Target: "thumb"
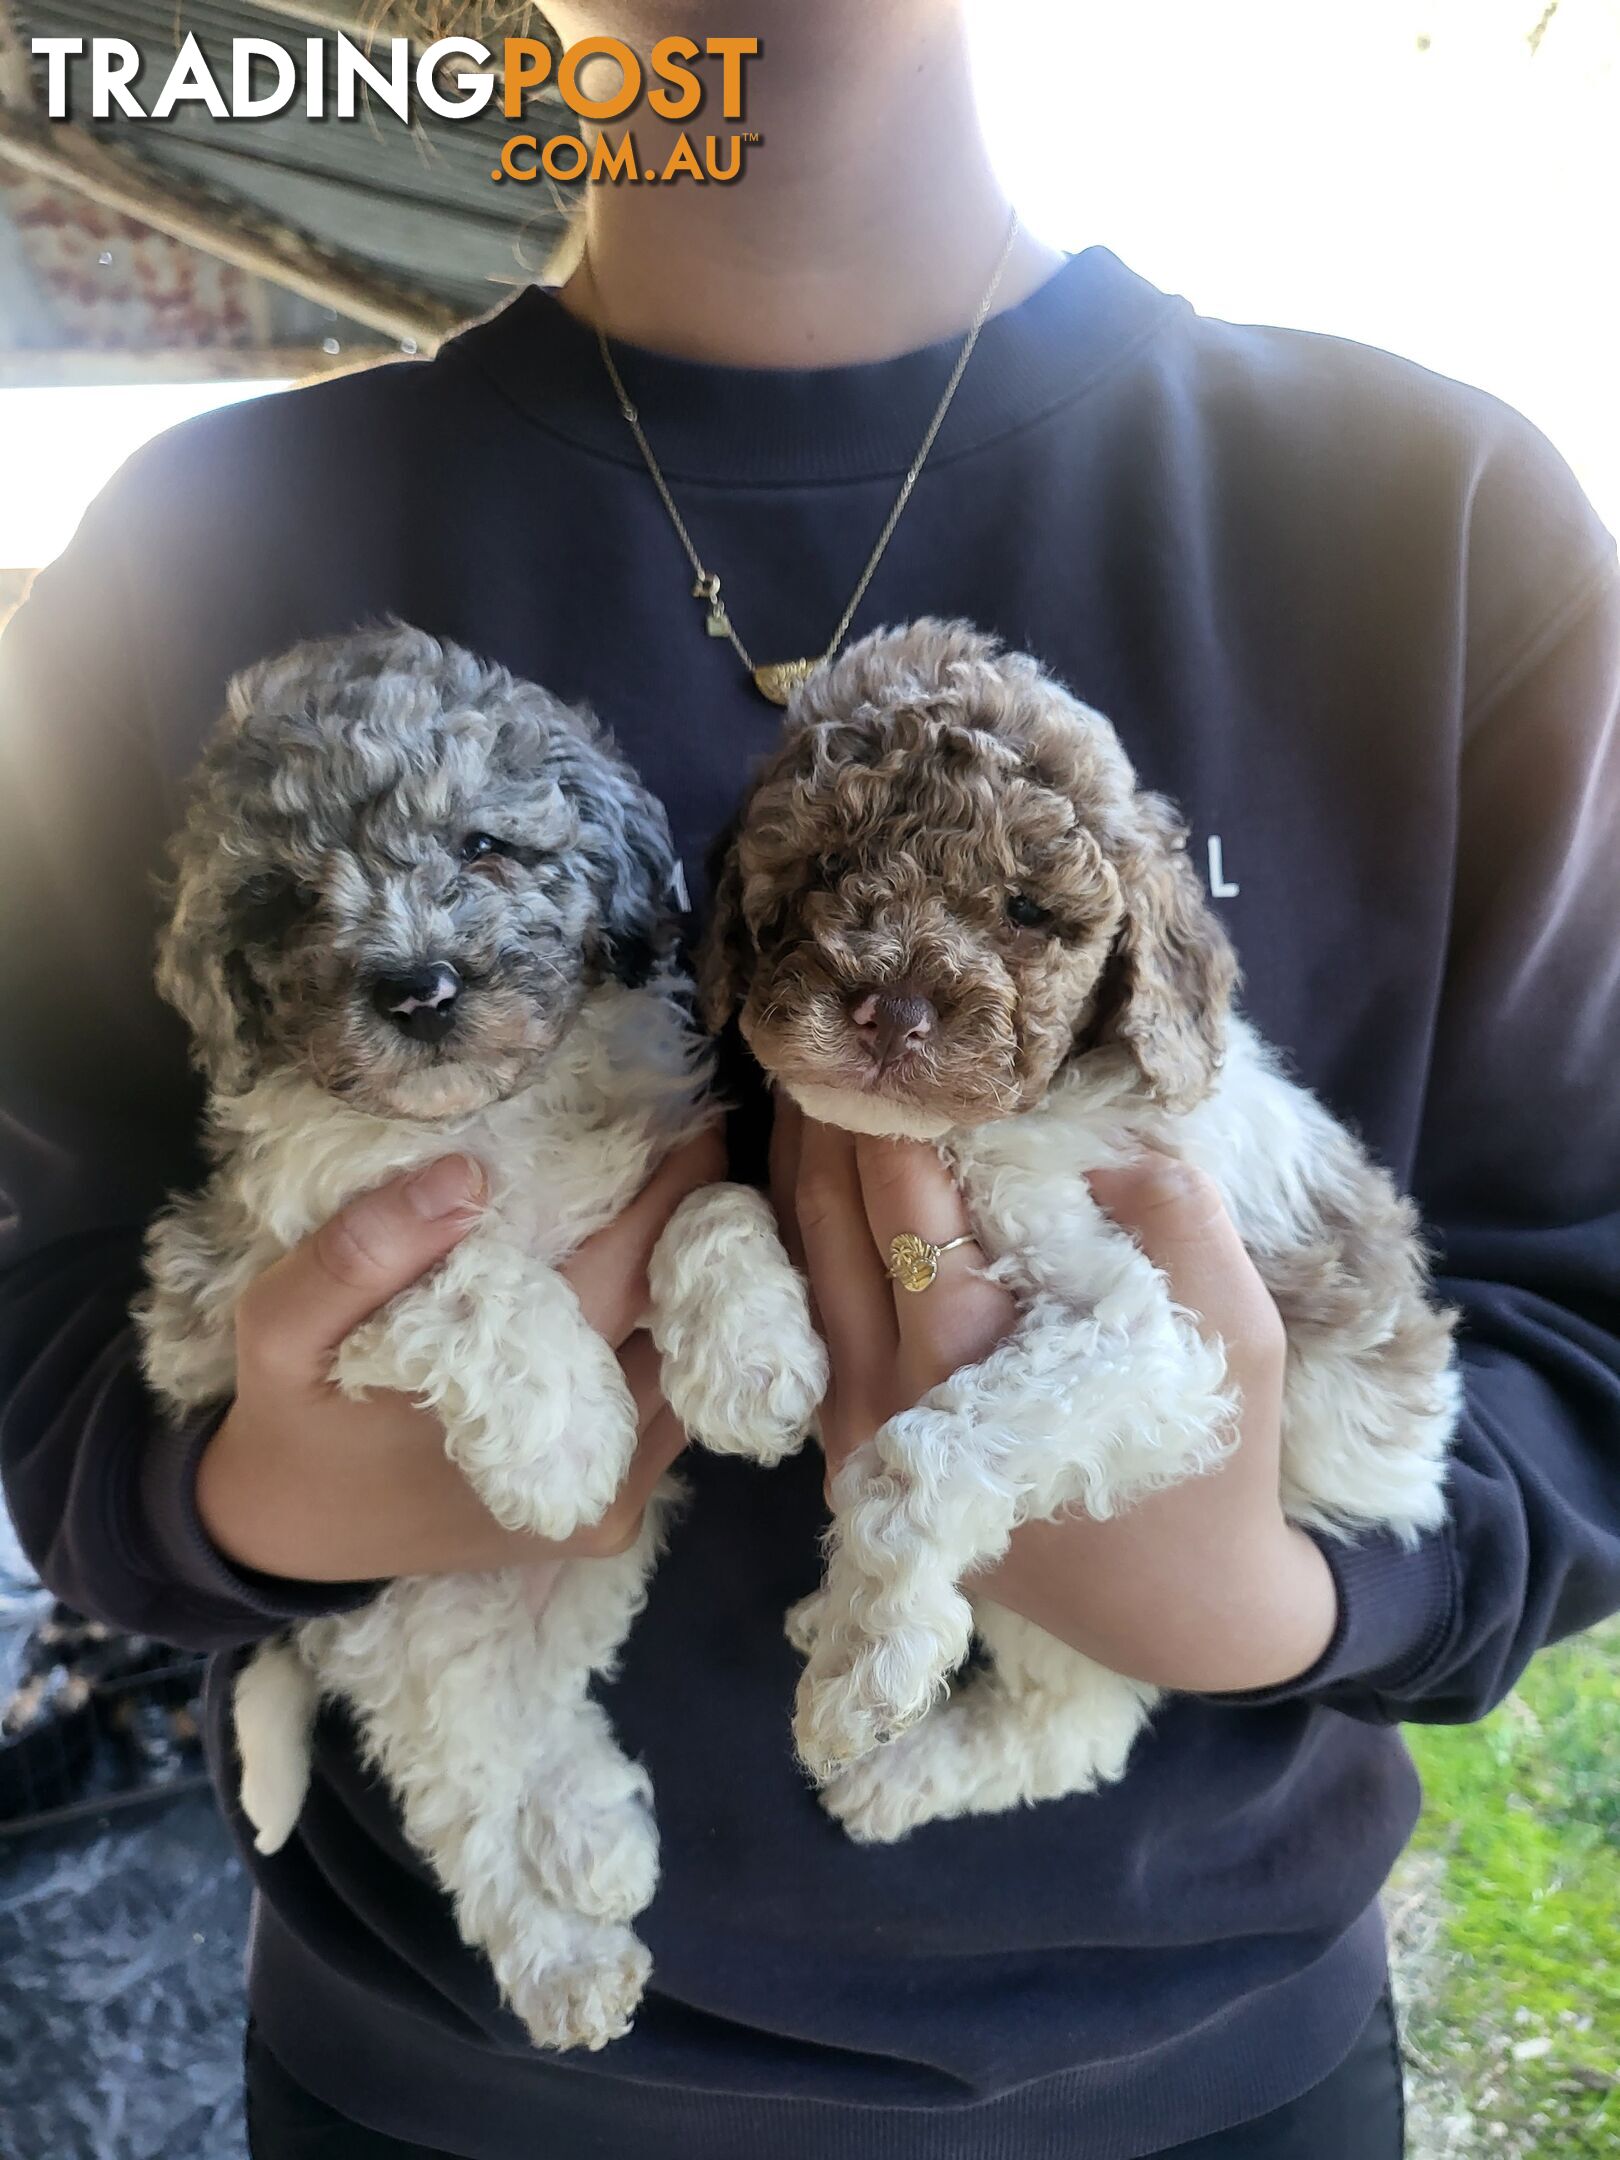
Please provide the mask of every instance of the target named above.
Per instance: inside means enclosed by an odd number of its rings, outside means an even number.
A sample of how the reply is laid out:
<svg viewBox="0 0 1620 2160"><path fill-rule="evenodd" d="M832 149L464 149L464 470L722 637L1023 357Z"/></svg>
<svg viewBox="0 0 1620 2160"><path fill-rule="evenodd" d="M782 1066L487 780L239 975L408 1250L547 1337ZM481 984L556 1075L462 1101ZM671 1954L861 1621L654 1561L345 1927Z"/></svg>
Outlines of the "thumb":
<svg viewBox="0 0 1620 2160"><path fill-rule="evenodd" d="M331 1353L362 1322L441 1260L473 1226L487 1186L481 1166L466 1155L449 1155L356 1198L268 1270L245 1298L257 1347L284 1367L306 1371L312 1380L324 1380Z"/></svg>

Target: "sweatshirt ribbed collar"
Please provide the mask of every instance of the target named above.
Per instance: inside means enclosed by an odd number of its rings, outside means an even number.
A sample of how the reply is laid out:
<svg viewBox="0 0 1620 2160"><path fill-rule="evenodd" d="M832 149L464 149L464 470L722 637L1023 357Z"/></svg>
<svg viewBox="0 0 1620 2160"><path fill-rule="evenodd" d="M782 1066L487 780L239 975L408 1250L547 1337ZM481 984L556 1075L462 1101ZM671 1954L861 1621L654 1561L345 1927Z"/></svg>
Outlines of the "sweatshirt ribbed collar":
<svg viewBox="0 0 1620 2160"><path fill-rule="evenodd" d="M758 486L815 485L902 473L912 459L959 350L959 335L885 361L824 368L747 368L706 364L615 341L615 358L660 462L671 481ZM1169 298L1100 246L1071 257L1027 298L987 320L932 454L933 463L962 456L1074 399L1186 303ZM535 422L586 450L628 465L641 462L602 367L594 333L566 310L552 291L535 285L449 342L444 351L478 368Z"/></svg>

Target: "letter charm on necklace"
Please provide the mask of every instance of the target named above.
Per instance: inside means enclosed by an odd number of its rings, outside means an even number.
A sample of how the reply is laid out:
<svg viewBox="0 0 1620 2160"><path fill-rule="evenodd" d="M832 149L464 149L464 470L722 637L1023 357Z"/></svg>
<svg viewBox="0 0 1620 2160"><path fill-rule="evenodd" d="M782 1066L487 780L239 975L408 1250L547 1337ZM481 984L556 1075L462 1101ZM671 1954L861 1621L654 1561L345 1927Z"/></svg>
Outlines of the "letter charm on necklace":
<svg viewBox="0 0 1620 2160"><path fill-rule="evenodd" d="M729 619L721 599L721 580L717 573L699 574L692 590L694 597L704 601L707 609L705 628L710 637L727 637L730 633Z"/></svg>

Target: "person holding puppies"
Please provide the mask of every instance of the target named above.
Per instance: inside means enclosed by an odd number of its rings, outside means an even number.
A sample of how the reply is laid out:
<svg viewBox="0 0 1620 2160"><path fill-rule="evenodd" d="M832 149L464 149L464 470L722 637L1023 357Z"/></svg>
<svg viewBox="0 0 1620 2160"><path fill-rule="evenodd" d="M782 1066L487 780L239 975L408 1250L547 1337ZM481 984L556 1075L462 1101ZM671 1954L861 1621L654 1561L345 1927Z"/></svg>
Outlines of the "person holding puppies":
<svg viewBox="0 0 1620 2160"><path fill-rule="evenodd" d="M1059 2160L1389 2160L1401 2150L1401 2088L1377 1895L1419 1804L1398 1722L1483 1716L1541 1645L1620 1606L1620 1132L1616 821L1620 816L1620 577L1613 544L1551 446L1496 401L1352 345L1205 320L1098 247L1064 259L1018 227L974 124L964 32L954 0L765 0L742 27L764 39L747 118L765 140L739 185L591 190L578 268L451 338L440 353L230 408L159 439L118 475L0 642L4 1274L0 1305L5 1492L25 1545L55 1592L115 1622L220 1653L211 1729L222 1791L224 1682L245 1649L304 1619L361 1605L385 1578L622 1551L681 1437L657 1401L641 1323L648 1257L674 1205L728 1166L718 1139L685 1150L566 1269L587 1317L619 1351L642 1414L640 1452L620 1500L563 1553L499 1528L445 1459L432 1420L405 1397L341 1402L326 1380L335 1345L447 1254L479 1212L480 1165L451 1159L355 1200L241 1298L237 1399L212 1425L162 1420L140 1384L128 1316L145 1222L166 1190L198 1179L195 1085L151 978L157 870L178 793L232 673L290 644L395 614L597 711L669 817L697 932L709 910L704 867L807 668L863 631L934 614L993 632L1110 716L1146 784L1178 804L1262 1032L1421 1207L1442 1295L1459 1310L1463 1401L1440 1531L1333 1546L1288 1525L1277 1501L1283 1330L1212 1185L1165 1159L1098 1173L1092 1189L1225 1351L1242 1389L1239 1442L1224 1464L1119 1516L1020 1529L993 1592L1039 1628L1170 1697L1120 1782L1015 1812L926 1824L895 1846L860 1847L823 1814L793 1758L786 1611L818 1582L826 1468L1008 1330L1009 1299L958 1250L919 1297L884 1274L896 1234L947 1245L970 1227L927 1141L849 1136L769 1111L740 1068L730 1167L774 1188L832 1355L821 1447L774 1471L692 1454L691 1499L604 1702L659 1792L663 1885L641 1923L657 1976L629 2036L588 2057L532 2049L412 1860L342 1718L323 1718L300 1831L255 1870L248 2111L255 2154L513 2160L540 2151L628 2160ZM652 41L671 28L662 0L553 7L558 35Z"/></svg>

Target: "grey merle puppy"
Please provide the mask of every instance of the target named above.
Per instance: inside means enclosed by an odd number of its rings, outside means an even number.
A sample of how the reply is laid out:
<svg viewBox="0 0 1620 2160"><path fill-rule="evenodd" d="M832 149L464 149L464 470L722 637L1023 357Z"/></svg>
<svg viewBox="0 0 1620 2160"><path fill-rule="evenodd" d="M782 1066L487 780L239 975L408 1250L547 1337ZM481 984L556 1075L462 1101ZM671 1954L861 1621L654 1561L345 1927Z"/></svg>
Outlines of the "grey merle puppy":
<svg viewBox="0 0 1620 2160"><path fill-rule="evenodd" d="M673 854L663 813L587 715L423 632L396 625L296 649L238 676L201 762L176 850L172 916L161 942L158 985L189 1023L209 1086L210 1178L154 1224L139 1322L150 1383L175 1412L226 1402L234 1388L233 1308L250 1281L360 1191L455 1149L482 1162L489 1192L480 1222L442 1265L344 1341L332 1377L342 1391L403 1390L434 1408L452 1456L501 1523L559 1541L602 1515L624 1479L636 1440L636 1411L615 1355L587 1323L557 1263L625 1206L660 1158L710 1121L708 1051L688 1019L687 986L668 957ZM399 1580L359 1613L308 1622L246 1664L235 1693L245 1810L267 1852L292 1834L307 1786L310 1723L322 1694L342 1698L471 1943L487 1953L505 1997L539 2045L597 2047L625 2030L647 1979L648 1955L629 1925L654 1892L659 1858L646 1774L623 1755L587 1687L613 1660L644 1597L669 1481L622 1557L570 1561L539 1611L521 1571ZM772 1463L800 1443L826 1381L805 1295L761 1196L727 1183L688 1196L653 1255L649 1320L673 1412L706 1445Z"/></svg>

